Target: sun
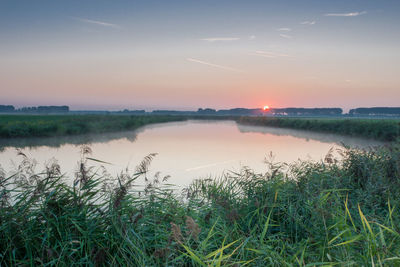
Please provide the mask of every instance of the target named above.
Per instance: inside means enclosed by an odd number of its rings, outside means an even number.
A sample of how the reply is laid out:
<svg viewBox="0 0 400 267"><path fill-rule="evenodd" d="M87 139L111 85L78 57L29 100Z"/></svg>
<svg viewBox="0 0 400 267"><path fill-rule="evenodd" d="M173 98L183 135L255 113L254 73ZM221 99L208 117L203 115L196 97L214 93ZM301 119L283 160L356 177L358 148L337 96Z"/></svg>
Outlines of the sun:
<svg viewBox="0 0 400 267"><path fill-rule="evenodd" d="M270 109L268 105L265 105L263 108L264 111L266 111Z"/></svg>

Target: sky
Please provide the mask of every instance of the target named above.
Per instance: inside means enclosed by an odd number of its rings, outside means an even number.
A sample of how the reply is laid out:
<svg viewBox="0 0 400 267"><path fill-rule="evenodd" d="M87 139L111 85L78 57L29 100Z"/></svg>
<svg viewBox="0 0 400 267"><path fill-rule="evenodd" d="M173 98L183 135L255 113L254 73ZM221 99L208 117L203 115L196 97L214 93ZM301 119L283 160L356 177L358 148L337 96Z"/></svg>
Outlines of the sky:
<svg viewBox="0 0 400 267"><path fill-rule="evenodd" d="M148 110L161 109L193 110L207 107L219 109L238 107L256 108L266 105L273 107L341 107L346 110L353 107L400 106L400 0L265 0L261 1L209 0L160 0L78 0L59 1L49 0L0 0L0 104L12 104L17 107L44 105L69 105L71 109L144 109Z"/></svg>

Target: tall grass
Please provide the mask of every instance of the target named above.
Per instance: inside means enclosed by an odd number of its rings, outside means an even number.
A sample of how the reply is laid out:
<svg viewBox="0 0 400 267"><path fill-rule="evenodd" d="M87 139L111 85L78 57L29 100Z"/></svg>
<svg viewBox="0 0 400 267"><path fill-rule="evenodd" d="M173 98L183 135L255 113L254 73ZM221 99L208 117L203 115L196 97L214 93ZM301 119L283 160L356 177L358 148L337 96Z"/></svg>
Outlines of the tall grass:
<svg viewBox="0 0 400 267"><path fill-rule="evenodd" d="M132 130L151 123L156 123L185 120L185 118L178 116L140 116L134 115L130 116L116 115L43 115L39 116L33 115L2 115L0 118L0 137L6 138L23 137L42 137L80 134L95 133L114 132L124 130Z"/></svg>
<svg viewBox="0 0 400 267"><path fill-rule="evenodd" d="M396 119L352 119L318 118L285 118L263 117L240 117L237 121L243 124L288 128L306 130L340 134L344 135L364 137L374 139L385 141L393 141L400 137L400 120Z"/></svg>
<svg viewBox="0 0 400 267"><path fill-rule="evenodd" d="M147 170L154 155L147 156L132 175L123 171L116 179L107 179L97 170L90 167L87 160L91 149L84 148L73 184L67 184L57 164L49 165L43 173L36 174L31 167L30 160L20 153L24 159L19 172L10 178L1 174L0 245L0 266L23 265L59 265L166 266L400 266L400 260L400 191L400 144L391 146L371 151L343 150L343 160L336 161L329 152L323 162L303 162L288 166L270 162L266 173L256 173L246 168L238 173L230 173L218 179L196 180L179 195L167 182L168 177L147 177Z"/></svg>

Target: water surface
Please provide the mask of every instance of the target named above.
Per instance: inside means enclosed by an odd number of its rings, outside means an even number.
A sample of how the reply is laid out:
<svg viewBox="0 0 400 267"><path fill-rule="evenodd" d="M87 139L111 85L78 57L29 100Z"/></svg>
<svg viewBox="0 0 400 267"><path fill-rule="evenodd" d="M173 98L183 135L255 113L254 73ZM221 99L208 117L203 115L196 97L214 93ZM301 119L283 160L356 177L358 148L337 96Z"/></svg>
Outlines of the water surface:
<svg viewBox="0 0 400 267"><path fill-rule="evenodd" d="M56 159L61 166L61 170L67 177L72 177L77 168L80 157L80 145L89 144L92 150L92 157L110 163L106 165L93 161L89 163L97 168L104 165L110 174L115 176L125 169L134 172L136 167L147 154L158 153L150 167L149 178L159 171L161 176L170 175L169 183L181 186L187 185L196 178L216 177L227 171L238 171L245 166L260 172L266 171L264 160L272 152L274 156L274 161L290 163L300 160L322 160L331 148L340 148L342 143L352 147L365 148L382 144L375 141L329 134L323 134L305 131L266 127L241 125L231 121L188 121L149 125L135 131L106 134L51 138L32 138L26 139L0 140L0 164L7 174L11 175L22 160L22 156L17 156L17 148L37 162L36 170L40 172L49 161Z"/></svg>

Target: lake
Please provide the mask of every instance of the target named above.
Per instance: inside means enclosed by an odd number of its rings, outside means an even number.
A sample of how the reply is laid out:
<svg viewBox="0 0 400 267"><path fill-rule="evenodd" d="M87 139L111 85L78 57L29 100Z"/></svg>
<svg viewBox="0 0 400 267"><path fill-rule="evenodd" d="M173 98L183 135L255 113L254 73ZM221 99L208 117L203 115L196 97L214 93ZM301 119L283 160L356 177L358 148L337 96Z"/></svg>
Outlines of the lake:
<svg viewBox="0 0 400 267"><path fill-rule="evenodd" d="M0 140L0 164L7 175L13 174L23 158L18 155L17 147L30 158L35 160L37 173L42 171L47 163L56 160L61 166L61 170L71 181L77 168L80 157L80 148L82 144L88 144L92 151L91 157L111 164L104 164L94 161L88 163L98 169L103 164L109 173L114 177L126 168L133 173L138 165L147 154L157 153L150 166L148 177L153 177L158 171L160 176L170 175L168 182L180 186L186 186L195 178L217 177L228 171L237 171L246 166L258 172L264 172L267 167L264 161L272 151L274 162L292 163L300 160L322 160L331 148L335 149L340 148L342 143L354 148L365 148L383 144L380 142L358 138L296 130L256 126L241 125L231 121L188 121L149 125L134 131L105 134L78 136Z"/></svg>

